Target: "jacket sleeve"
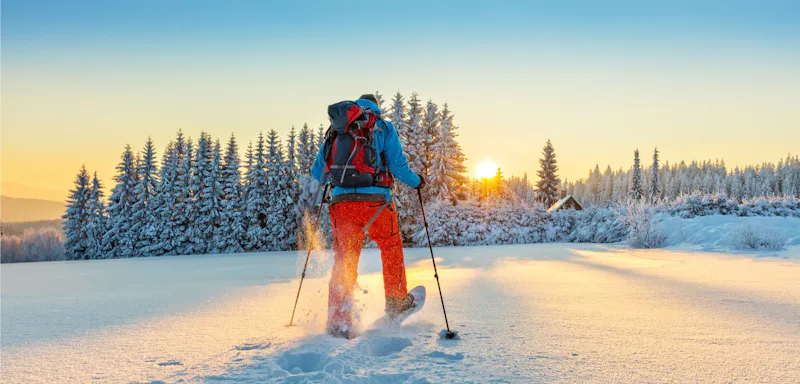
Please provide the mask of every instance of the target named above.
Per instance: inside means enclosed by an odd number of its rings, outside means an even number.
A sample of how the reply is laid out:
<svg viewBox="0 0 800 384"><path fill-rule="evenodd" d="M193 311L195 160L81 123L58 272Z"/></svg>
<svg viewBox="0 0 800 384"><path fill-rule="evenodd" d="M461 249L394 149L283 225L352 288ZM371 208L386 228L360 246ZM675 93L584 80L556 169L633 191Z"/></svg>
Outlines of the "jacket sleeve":
<svg viewBox="0 0 800 384"><path fill-rule="evenodd" d="M311 170L312 175L317 181L322 182L322 178L325 176L323 172L325 168L325 161L324 157L325 151L325 143L323 142L317 155L314 163Z"/></svg>
<svg viewBox="0 0 800 384"><path fill-rule="evenodd" d="M384 146L384 153L389 171L399 180L415 189L421 182L419 176L410 169L406 156L404 154L399 137L394 127L391 122L386 121L387 129Z"/></svg>

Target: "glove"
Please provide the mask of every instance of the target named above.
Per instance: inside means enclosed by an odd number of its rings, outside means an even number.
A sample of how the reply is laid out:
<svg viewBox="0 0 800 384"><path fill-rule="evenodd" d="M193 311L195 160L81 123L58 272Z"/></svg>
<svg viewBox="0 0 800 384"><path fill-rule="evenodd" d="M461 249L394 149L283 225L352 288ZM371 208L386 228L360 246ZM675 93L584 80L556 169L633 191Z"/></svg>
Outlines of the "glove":
<svg viewBox="0 0 800 384"><path fill-rule="evenodd" d="M422 175L418 174L416 175L419 177L420 181L419 185L414 189L420 190L425 187L426 183L425 184L425 180Z"/></svg>

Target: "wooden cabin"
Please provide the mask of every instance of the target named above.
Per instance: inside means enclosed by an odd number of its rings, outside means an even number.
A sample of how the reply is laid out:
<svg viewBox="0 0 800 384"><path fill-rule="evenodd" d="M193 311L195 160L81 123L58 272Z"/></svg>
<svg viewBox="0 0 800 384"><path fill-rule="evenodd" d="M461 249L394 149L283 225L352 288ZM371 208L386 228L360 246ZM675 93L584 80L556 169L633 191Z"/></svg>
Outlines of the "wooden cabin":
<svg viewBox="0 0 800 384"><path fill-rule="evenodd" d="M546 212L552 212L567 209L582 210L582 205L571 195L567 195L558 201L549 208Z"/></svg>

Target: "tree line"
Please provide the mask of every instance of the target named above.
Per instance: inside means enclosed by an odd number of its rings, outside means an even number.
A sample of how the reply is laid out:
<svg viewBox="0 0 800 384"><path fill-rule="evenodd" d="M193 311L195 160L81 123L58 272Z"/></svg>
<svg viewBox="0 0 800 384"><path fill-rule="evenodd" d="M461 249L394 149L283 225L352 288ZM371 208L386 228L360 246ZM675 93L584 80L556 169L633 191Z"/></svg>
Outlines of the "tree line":
<svg viewBox="0 0 800 384"><path fill-rule="evenodd" d="M106 200L101 181L83 166L76 176L73 189L69 191L64 219L65 251L67 259L91 259L194 254L250 252L290 250L310 246L317 234L309 232L308 220L318 201L319 183L310 176L310 169L324 140L325 128L322 124L315 131L305 124L298 133L293 126L284 142L275 130L259 134L257 140L248 144L242 161L236 136L232 134L224 145L204 131L195 142L181 131L168 143L159 159L155 145L150 138L138 152L126 145L117 166L110 195ZM402 140L411 168L424 176L427 182L426 199L453 203L463 196L466 179L463 175L465 157L459 146L452 113L446 103L441 108L431 100L424 103L416 92L407 101L398 91L387 105L377 93L384 118L394 124ZM418 208L413 206L417 195L411 188L395 188L401 219L413 225Z"/></svg>
<svg viewBox="0 0 800 384"><path fill-rule="evenodd" d="M698 161L660 164L658 148L655 148L649 166L642 165L638 149L634 151L633 164L628 170L620 169L613 171L609 165L601 174L599 164L589 171L588 177L572 182L565 182L562 187L584 204L607 205L622 203L627 199L643 200L654 204L674 201L682 196L695 194L723 195L738 203L759 198L786 197L800 198L800 157L789 155L775 163L767 162L757 165L750 165L728 169L723 160Z"/></svg>

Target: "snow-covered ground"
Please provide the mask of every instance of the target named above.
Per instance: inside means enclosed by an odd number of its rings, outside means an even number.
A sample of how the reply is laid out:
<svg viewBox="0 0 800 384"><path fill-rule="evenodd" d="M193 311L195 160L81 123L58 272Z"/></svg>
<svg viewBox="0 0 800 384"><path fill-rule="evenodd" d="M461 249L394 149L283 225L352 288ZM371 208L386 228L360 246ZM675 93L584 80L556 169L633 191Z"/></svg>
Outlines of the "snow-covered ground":
<svg viewBox="0 0 800 384"><path fill-rule="evenodd" d="M668 235L667 244L698 250L723 252L736 250L743 230L750 230L758 236L782 239L788 247L800 245L800 218L790 217L742 217L719 215L701 216L690 219L681 219L677 217L668 217L661 223L661 227ZM797 253L785 252L758 252L756 256L763 256L800 257Z"/></svg>
<svg viewBox="0 0 800 384"><path fill-rule="evenodd" d="M444 326L427 249L407 249L408 280L411 285L424 284L430 293L426 306L399 329L369 329L369 325L383 313L382 285L378 250L365 250L361 259L358 298L365 330L361 337L348 341L323 336L327 279L323 276L306 280L294 328L286 328L296 290L298 254L294 252L2 265L2 382L207 382L230 381L261 382L443 382L796 382L800 374L800 283L800 246L766 253L732 253L718 241L712 252L694 252L685 245L665 250L629 250L624 245L550 244L445 248L435 249L451 326L462 334L460 340L441 340L437 334ZM717 233L734 224L710 222L700 229L697 218L664 225L683 228L681 236L694 248L712 241L713 235L701 242L699 232ZM794 228L800 219L763 225ZM323 274L325 262L316 261L315 277ZM757 224L738 220L737 225Z"/></svg>

